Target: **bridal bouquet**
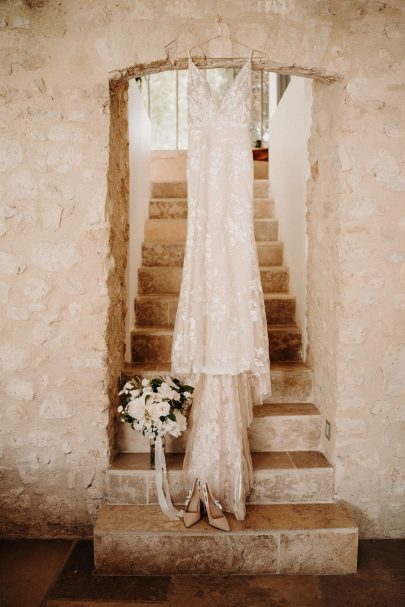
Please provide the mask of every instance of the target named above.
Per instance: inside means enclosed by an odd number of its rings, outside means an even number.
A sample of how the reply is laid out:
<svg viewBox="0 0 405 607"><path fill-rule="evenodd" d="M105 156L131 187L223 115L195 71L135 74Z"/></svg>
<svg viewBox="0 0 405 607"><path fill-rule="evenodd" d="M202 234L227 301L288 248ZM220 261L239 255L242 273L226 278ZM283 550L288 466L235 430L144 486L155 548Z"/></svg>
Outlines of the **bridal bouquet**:
<svg viewBox="0 0 405 607"><path fill-rule="evenodd" d="M158 436L163 437L167 434L177 437L186 429L188 413L192 400L193 387L181 383L178 379L167 376L158 376L147 378L141 378L137 376L126 382L119 394L124 402L117 408L121 421L129 423L133 429L140 432L152 441L156 441Z"/></svg>
<svg viewBox="0 0 405 607"><path fill-rule="evenodd" d="M193 386L182 384L178 379L167 376L159 376L147 378L141 378L137 376L126 382L122 390L118 393L124 402L118 406L118 412L122 421L129 423L131 427L150 439L155 451L156 462L155 471L157 492L159 504L162 510L170 519L174 520L184 515L184 511L178 511L173 505L170 494L163 443L162 439L168 434L177 437L186 429L188 413L192 400Z"/></svg>

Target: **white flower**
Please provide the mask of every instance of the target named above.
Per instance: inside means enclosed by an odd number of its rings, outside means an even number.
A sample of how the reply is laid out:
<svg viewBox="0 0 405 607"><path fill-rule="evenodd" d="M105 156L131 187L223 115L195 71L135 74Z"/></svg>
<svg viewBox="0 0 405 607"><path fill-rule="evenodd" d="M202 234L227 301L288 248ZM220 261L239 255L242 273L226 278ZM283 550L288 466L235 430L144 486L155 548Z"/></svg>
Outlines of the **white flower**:
<svg viewBox="0 0 405 607"><path fill-rule="evenodd" d="M177 438L187 428L187 420L185 416L179 411L174 411L175 417L176 417L176 421L174 424L173 428L172 428L167 432L171 435Z"/></svg>
<svg viewBox="0 0 405 607"><path fill-rule="evenodd" d="M117 410L120 414L123 410L123 407L124 406L120 405L117 407Z"/></svg>
<svg viewBox="0 0 405 607"><path fill-rule="evenodd" d="M187 398L191 398L192 394L189 392L187 391L182 394Z"/></svg>
<svg viewBox="0 0 405 607"><path fill-rule="evenodd" d="M135 419L143 418L145 414L145 404L144 399L142 396L135 399L128 404L127 409L128 414L132 417L137 418Z"/></svg>
<svg viewBox="0 0 405 607"><path fill-rule="evenodd" d="M142 381L142 386L146 387L147 386L149 385L149 380L147 378L143 378Z"/></svg>
<svg viewBox="0 0 405 607"><path fill-rule="evenodd" d="M177 388L176 384L175 384L170 376L164 376L164 379L165 381L171 388L176 389L178 389Z"/></svg>
<svg viewBox="0 0 405 607"><path fill-rule="evenodd" d="M156 401L147 404L146 408L152 419L157 420L162 416L167 416L170 412L170 404L166 401Z"/></svg>
<svg viewBox="0 0 405 607"><path fill-rule="evenodd" d="M163 382L159 387L158 389L158 393L162 395L163 398L166 398L170 400L174 400L178 399L178 393L170 387L167 383Z"/></svg>

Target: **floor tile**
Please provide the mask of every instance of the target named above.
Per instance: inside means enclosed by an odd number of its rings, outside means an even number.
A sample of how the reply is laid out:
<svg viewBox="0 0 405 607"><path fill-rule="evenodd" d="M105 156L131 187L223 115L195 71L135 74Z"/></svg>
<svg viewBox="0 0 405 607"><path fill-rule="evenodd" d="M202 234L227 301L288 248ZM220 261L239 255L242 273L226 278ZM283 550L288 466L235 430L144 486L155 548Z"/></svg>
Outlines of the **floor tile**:
<svg viewBox="0 0 405 607"><path fill-rule="evenodd" d="M67 540L0 540L0 607L38 607L65 561L72 546L72 542Z"/></svg>
<svg viewBox="0 0 405 607"><path fill-rule="evenodd" d="M97 576L93 575L93 542L83 540L77 542L60 576L47 597L50 605L57 600L98 601L132 602L141 602L150 601L152 607L154 602L166 602L170 581L170 577L139 577Z"/></svg>

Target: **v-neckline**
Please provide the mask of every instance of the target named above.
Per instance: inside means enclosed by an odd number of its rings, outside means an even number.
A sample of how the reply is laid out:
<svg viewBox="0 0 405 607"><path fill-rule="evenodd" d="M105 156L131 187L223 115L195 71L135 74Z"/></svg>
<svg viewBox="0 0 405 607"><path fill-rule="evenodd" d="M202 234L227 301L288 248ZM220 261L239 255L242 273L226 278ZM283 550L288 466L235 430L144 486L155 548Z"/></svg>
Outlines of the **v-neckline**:
<svg viewBox="0 0 405 607"><path fill-rule="evenodd" d="M252 57L252 53L249 57L238 73L233 80L231 84L227 89L223 95L221 99L219 105L218 103L215 94L212 89L206 76L207 75L203 76L200 72L202 71L194 64L190 54L188 54L189 64L191 64L207 87L210 97L213 99L217 109L221 109L224 100L233 89L239 77L248 65L251 65Z"/></svg>

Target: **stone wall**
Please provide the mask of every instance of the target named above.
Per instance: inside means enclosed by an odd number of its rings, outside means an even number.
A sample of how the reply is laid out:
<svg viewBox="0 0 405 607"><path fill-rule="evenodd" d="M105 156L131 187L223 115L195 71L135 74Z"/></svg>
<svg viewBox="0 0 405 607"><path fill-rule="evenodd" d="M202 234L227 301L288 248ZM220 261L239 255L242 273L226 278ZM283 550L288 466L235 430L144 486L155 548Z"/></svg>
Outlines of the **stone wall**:
<svg viewBox="0 0 405 607"><path fill-rule="evenodd" d="M2 532L17 535L88 535L104 494L104 472L113 451L112 408L122 354L125 305L127 162L125 123L126 92L125 77L135 71L169 67L164 46L170 43L170 54L215 34L218 11L234 37L267 52L266 68L315 77L313 126L310 144L312 178L308 185L308 299L309 359L315 369L315 401L332 423L332 442L325 441L325 449L336 466L336 497L350 503L365 537L399 536L404 526L399 505L404 493L404 442L400 432L404 419L403 392L404 346L404 255L400 248L405 226L401 203L405 186L403 139L405 126L404 85L405 6L402 1L237 0L178 1L120 0L52 0L7 1L0 4L0 244L1 496Z"/></svg>

